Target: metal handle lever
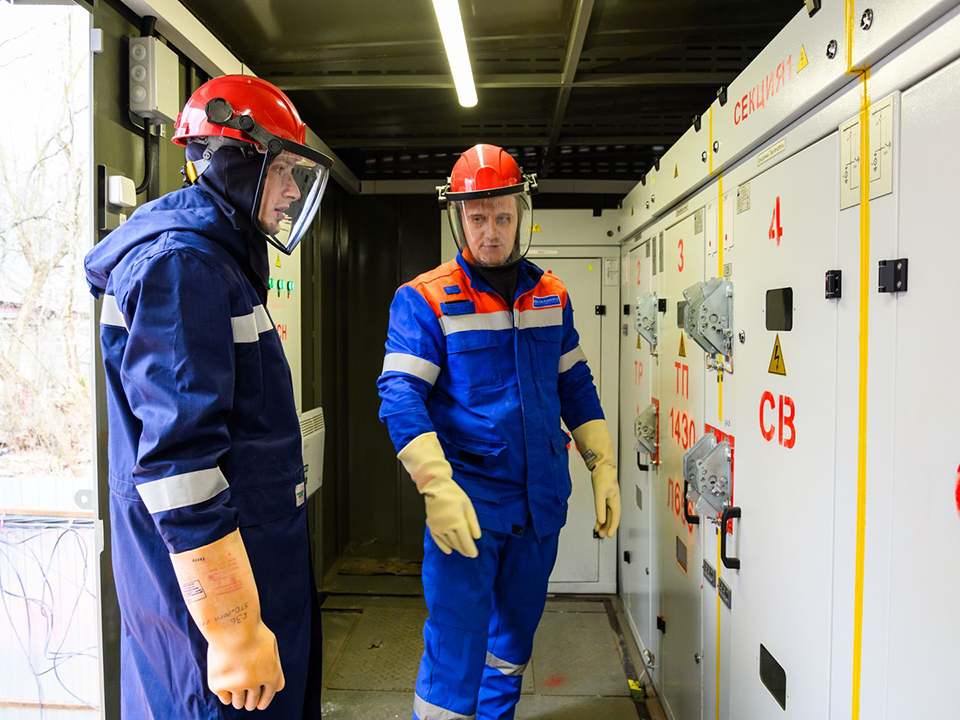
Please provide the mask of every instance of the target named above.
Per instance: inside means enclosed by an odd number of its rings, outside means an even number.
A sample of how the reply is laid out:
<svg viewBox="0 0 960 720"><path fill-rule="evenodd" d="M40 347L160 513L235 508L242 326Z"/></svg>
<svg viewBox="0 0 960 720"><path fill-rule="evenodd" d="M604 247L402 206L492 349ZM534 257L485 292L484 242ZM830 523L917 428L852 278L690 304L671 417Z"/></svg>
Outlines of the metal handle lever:
<svg viewBox="0 0 960 720"><path fill-rule="evenodd" d="M724 566L730 569L740 569L741 563L740 558L729 558L727 555L727 524L730 519L741 519L741 507L729 506L723 509L721 516L720 536L720 548L721 560Z"/></svg>
<svg viewBox="0 0 960 720"><path fill-rule="evenodd" d="M637 458L637 466L639 470L644 471L649 471L649 466L641 462L641 454L638 450L636 454Z"/></svg>
<svg viewBox="0 0 960 720"><path fill-rule="evenodd" d="M697 515L690 515L688 512L688 505L687 494L689 487L689 481L685 479L684 481L683 494L683 512L684 518L689 525L698 525L700 522L700 517Z"/></svg>

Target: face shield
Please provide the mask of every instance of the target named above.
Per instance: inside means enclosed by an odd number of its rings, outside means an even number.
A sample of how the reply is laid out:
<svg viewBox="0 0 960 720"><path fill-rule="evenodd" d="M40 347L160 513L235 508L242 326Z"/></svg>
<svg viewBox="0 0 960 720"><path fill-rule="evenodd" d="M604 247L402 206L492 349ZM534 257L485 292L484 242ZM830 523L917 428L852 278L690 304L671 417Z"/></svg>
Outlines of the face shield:
<svg viewBox="0 0 960 720"><path fill-rule="evenodd" d="M281 251L289 255L305 235L318 211L329 175L329 165L323 162L329 158L308 148L279 138L281 152L266 151L254 207L252 220L269 242Z"/></svg>
<svg viewBox="0 0 960 720"><path fill-rule="evenodd" d="M264 157L256 195L251 212L251 219L255 227L261 231L267 241L286 254L290 255L306 234L319 209L332 163L331 158L306 146L267 132L250 115L236 115L228 102L220 97L207 103L206 112L208 120L213 123L241 130L256 142Z"/></svg>
<svg viewBox="0 0 960 720"><path fill-rule="evenodd" d="M448 192L449 186L438 188L441 207L445 206L453 235L460 252L469 263L484 267L494 267L507 265L517 262L525 256L531 244L533 227L533 213L531 196L536 190L536 176L525 176L525 183L489 190L455 193Z"/></svg>

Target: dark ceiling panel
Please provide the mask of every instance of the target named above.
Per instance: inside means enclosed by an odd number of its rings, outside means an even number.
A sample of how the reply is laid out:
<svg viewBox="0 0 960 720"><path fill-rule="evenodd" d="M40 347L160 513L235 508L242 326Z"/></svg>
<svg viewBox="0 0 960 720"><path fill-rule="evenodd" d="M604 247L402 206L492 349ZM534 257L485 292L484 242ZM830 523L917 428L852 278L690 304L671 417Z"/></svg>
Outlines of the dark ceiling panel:
<svg viewBox="0 0 960 720"><path fill-rule="evenodd" d="M305 119L361 179L446 176L457 154L478 141L494 142L516 152L526 170L557 178L601 178L638 179L712 101L718 87L731 81L802 7L801 1L745 0L724 3L706 0L460 0L479 98L478 107L467 109L458 105L430 0L327 0L315 2L292 0L184 0L189 8L253 71L286 89ZM581 3L583 50L564 76L566 57Z"/></svg>
<svg viewBox="0 0 960 720"><path fill-rule="evenodd" d="M535 88L531 89L478 89L479 103L475 108L462 108L457 102L452 90L442 89L395 90L391 89L371 90L293 92L291 98L305 116L310 116L311 126L328 142L336 142L343 138L427 137L465 134L469 136L479 131L489 130L501 134L544 135L548 119L547 115L555 93L552 89Z"/></svg>

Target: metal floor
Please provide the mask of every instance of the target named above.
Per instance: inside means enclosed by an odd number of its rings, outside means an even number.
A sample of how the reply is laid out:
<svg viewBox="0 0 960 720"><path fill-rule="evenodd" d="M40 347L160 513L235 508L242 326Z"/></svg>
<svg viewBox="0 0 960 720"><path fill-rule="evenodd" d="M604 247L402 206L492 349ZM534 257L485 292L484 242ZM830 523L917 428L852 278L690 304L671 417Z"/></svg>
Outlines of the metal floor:
<svg viewBox="0 0 960 720"><path fill-rule="evenodd" d="M532 661L524 675L523 692L517 711L517 720L662 720L664 716L651 686L646 688L647 700L638 699L643 693L631 693L627 678L636 678L635 668L641 668L638 651L619 611L619 600L611 596L560 598L550 598L536 636ZM327 595L322 605L324 642L323 694L323 716L325 720L408 720L412 717L413 690L423 646L422 625L427 613L422 596L370 595L378 579L387 592L397 589L398 578L365 578L363 594Z"/></svg>

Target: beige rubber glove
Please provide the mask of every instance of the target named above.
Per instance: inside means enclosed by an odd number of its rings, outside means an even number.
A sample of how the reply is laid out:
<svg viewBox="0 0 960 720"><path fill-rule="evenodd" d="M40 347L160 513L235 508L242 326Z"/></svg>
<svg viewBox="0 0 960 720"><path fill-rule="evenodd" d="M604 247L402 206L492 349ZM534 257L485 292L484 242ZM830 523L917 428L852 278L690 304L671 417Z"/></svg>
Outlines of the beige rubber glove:
<svg viewBox="0 0 960 720"><path fill-rule="evenodd" d="M621 515L621 504L617 470L614 455L613 443L606 424L604 420L592 420L571 431L577 447L591 473L597 521L595 528L600 537L613 537L617 530Z"/></svg>
<svg viewBox="0 0 960 720"><path fill-rule="evenodd" d="M197 549L170 555L187 608L207 642L208 686L223 704L250 711L267 709L276 693L284 688L285 682L274 633L263 623L257 587L241 536L239 529L215 542Z"/></svg>
<svg viewBox="0 0 960 720"><path fill-rule="evenodd" d="M452 478L452 469L445 457L435 431L417 436L400 451L398 458L414 481L420 493L424 496L427 516L426 523L432 538L444 553L449 554L454 550L467 558L475 558L479 555L474 540L482 537L478 519L469 497Z"/></svg>

